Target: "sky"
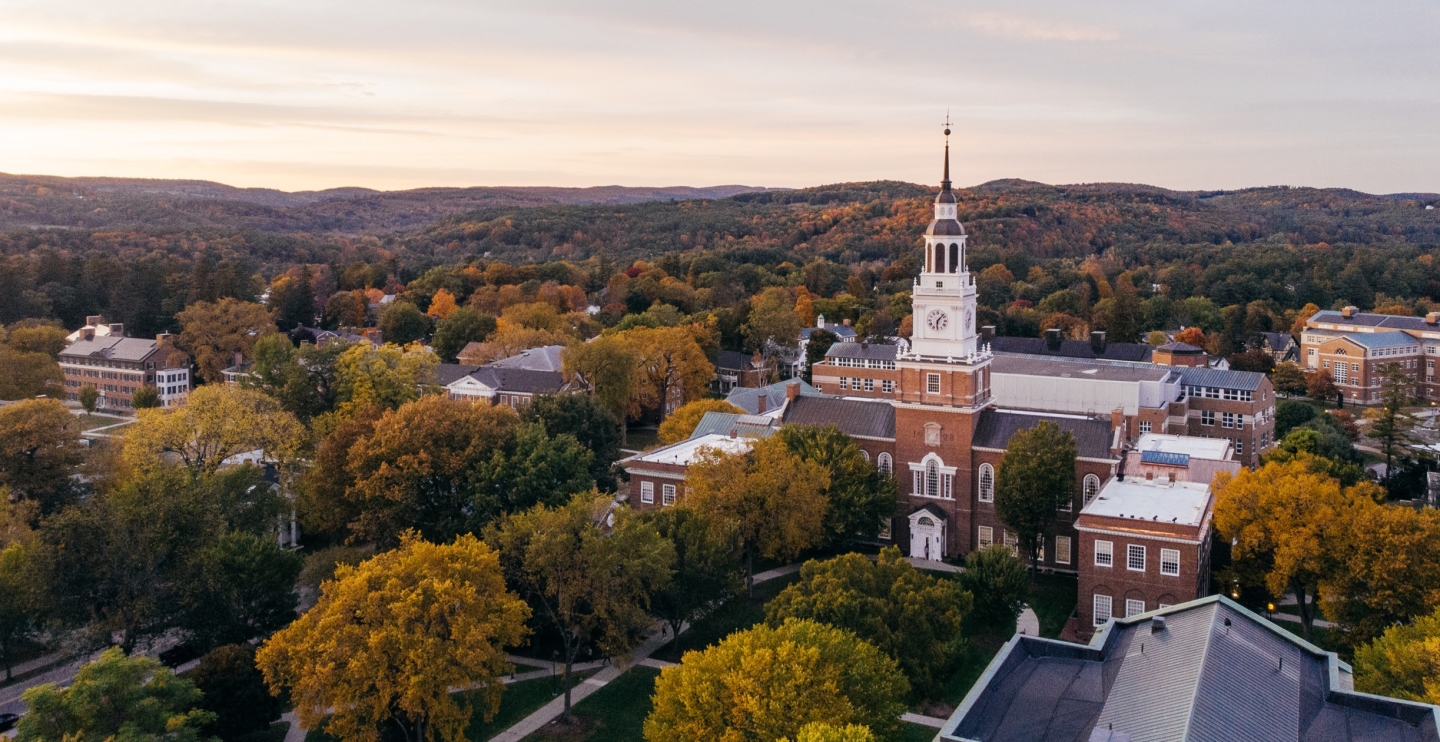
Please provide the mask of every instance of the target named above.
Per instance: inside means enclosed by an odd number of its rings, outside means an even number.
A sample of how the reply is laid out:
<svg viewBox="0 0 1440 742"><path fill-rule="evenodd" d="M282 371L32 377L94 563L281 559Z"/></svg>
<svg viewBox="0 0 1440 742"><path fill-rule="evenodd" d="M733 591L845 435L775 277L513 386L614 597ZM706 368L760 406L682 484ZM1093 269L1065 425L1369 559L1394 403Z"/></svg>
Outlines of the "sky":
<svg viewBox="0 0 1440 742"><path fill-rule="evenodd" d="M744 185L790 187L880 179L938 182L943 120L953 120L953 179L961 186L1007 177L1057 183L1130 181L1180 189L1221 189L1280 184L1352 188L1376 193L1440 191L1440 2L1334 1L1038 2L734 0L718 2L407 0L0 0L0 173L180 178L296 190L349 186L396 189L430 186Z"/></svg>

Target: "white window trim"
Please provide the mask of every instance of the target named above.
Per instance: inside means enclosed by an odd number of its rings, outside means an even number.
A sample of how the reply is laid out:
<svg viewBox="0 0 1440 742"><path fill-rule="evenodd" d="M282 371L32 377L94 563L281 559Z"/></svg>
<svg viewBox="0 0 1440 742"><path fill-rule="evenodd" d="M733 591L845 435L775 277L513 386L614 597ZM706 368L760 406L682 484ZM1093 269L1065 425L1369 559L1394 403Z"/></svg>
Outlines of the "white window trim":
<svg viewBox="0 0 1440 742"><path fill-rule="evenodd" d="M990 526L978 526L978 536L977 540L981 549L994 544L994 529Z"/></svg>
<svg viewBox="0 0 1440 742"><path fill-rule="evenodd" d="M1094 543L1094 565L1098 567L1113 568L1114 557L1113 542L1102 540L1096 540ZM1105 556L1104 562L1100 557Z"/></svg>
<svg viewBox="0 0 1440 742"><path fill-rule="evenodd" d="M1073 546L1071 537L1067 536L1056 536L1056 541L1054 559L1056 564L1060 564L1067 565L1071 564Z"/></svg>
<svg viewBox="0 0 1440 742"><path fill-rule="evenodd" d="M662 504L666 506L675 505L677 489L675 484L662 484Z"/></svg>
<svg viewBox="0 0 1440 742"><path fill-rule="evenodd" d="M1170 549L1162 548L1160 551L1160 573L1165 576L1179 576L1180 572L1180 551L1176 549ZM1173 572L1167 567L1173 564Z"/></svg>
<svg viewBox="0 0 1440 742"><path fill-rule="evenodd" d="M640 484L640 492L641 502L647 504L653 504L654 500L654 482L642 481Z"/></svg>
<svg viewBox="0 0 1440 742"><path fill-rule="evenodd" d="M941 394L941 375L938 373L927 373L926 382L926 389L928 394Z"/></svg>
<svg viewBox="0 0 1440 742"><path fill-rule="evenodd" d="M990 463L981 463L977 479L978 485L978 502L994 503L995 469Z"/></svg>
<svg viewBox="0 0 1440 742"><path fill-rule="evenodd" d="M1126 553L1126 567L1127 571L1145 572L1147 559L1146 546L1135 544L1127 544ZM1133 560L1133 556L1136 552L1138 550L1140 565L1139 568L1132 566Z"/></svg>
<svg viewBox="0 0 1440 742"><path fill-rule="evenodd" d="M1113 600L1111 596L1096 593L1093 597L1092 604L1092 622L1094 626L1100 626L1106 623L1113 615Z"/></svg>
<svg viewBox="0 0 1440 742"><path fill-rule="evenodd" d="M1145 612L1145 600L1126 599L1126 612L1125 616L1128 618Z"/></svg>

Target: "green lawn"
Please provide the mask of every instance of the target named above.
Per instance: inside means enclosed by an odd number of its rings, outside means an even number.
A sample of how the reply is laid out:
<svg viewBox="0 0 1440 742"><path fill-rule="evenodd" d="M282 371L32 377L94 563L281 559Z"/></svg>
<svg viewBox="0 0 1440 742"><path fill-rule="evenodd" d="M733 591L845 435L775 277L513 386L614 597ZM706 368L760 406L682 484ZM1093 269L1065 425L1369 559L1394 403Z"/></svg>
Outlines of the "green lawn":
<svg viewBox="0 0 1440 742"><path fill-rule="evenodd" d="M584 739L588 742L629 742L642 739L643 722L650 712L654 685L660 671L649 667L636 666L576 705L574 711L576 715L584 718L594 724L593 730Z"/></svg>
<svg viewBox="0 0 1440 742"><path fill-rule="evenodd" d="M123 422L127 422L127 418L98 414L88 414L82 413L78 418L82 431L86 431L102 427L119 424Z"/></svg>
<svg viewBox="0 0 1440 742"><path fill-rule="evenodd" d="M938 734L940 730L931 727L915 724L906 723L902 725L902 734L901 739L905 742L932 742Z"/></svg>
<svg viewBox="0 0 1440 742"><path fill-rule="evenodd" d="M1035 575L1031 590L1030 605L1039 618L1041 635L1045 637L1058 637L1065 624L1076 607L1078 584L1076 576L1049 574Z"/></svg>

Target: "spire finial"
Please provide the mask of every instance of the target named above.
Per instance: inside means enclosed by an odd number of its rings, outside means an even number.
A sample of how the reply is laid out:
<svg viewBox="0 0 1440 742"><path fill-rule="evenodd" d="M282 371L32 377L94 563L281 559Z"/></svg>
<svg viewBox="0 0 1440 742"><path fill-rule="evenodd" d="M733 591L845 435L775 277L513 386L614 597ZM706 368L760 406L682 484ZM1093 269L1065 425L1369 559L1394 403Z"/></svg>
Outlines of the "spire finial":
<svg viewBox="0 0 1440 742"><path fill-rule="evenodd" d="M949 156L948 139L951 132L950 125L950 116L947 108L947 114L945 122L945 127L943 131L945 137L944 166L942 184L942 192L947 192L951 190L951 184L949 170Z"/></svg>

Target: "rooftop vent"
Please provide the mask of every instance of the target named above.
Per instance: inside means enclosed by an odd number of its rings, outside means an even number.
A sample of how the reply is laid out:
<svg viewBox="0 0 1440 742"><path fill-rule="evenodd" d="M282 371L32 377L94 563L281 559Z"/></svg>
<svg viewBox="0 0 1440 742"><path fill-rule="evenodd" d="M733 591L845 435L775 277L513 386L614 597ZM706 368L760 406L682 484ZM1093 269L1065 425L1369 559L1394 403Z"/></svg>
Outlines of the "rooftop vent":
<svg viewBox="0 0 1440 742"><path fill-rule="evenodd" d="M1354 306L1346 306L1341 311L1341 316L1346 319L1353 318L1359 311L1358 307Z"/></svg>
<svg viewBox="0 0 1440 742"><path fill-rule="evenodd" d="M1425 315L1425 323L1433 325L1440 324L1440 312L1430 312Z"/></svg>
<svg viewBox="0 0 1440 742"><path fill-rule="evenodd" d="M1058 328L1050 328L1045 331L1044 339L1047 349L1051 351L1059 351L1061 347L1063 338L1062 331Z"/></svg>

